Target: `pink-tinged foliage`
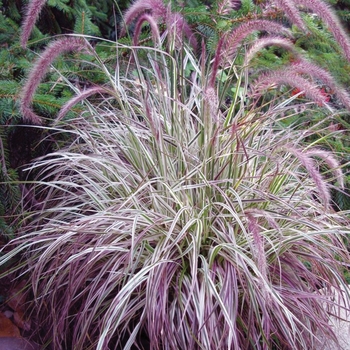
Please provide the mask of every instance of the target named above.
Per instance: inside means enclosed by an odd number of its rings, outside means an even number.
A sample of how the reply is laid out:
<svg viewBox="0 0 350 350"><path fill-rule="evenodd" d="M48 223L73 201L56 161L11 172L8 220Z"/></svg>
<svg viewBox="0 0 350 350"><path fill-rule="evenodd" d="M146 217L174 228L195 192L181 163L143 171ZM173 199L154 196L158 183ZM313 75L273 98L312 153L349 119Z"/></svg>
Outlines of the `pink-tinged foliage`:
<svg viewBox="0 0 350 350"><path fill-rule="evenodd" d="M45 340L52 340L56 348L96 349L117 348L116 344L137 344L140 332L146 334L152 349L240 349L289 346L294 349L313 349L313 331L318 328L329 337L328 314L323 311L317 289L324 283L338 286L336 271L340 264L334 254L347 260L348 255L321 205L316 207L302 179L298 185L289 179L302 178L300 169L307 168L306 182L316 174L309 173L311 157L322 158L328 166L336 164L318 149L302 150L293 146L282 150L275 145L286 144L287 137L282 133L275 134L266 118L253 123L243 123L237 138L230 138L230 130L216 128L217 136L210 145L193 145L197 130L179 128L178 136L167 134L161 119L174 116L159 113L159 94L144 86L145 91L139 95L143 109L137 109L144 119L143 124L131 124L126 115L134 102L122 111L117 109L107 122L71 121L68 126L77 132L77 142L39 161L40 179L36 189L45 196L44 206L45 218L34 220L35 229L29 224L18 238L17 245L25 250L37 302L36 311L45 322ZM203 110L210 94L215 100L216 91L207 89ZM206 151L220 144L214 156L208 157ZM308 212L311 206L319 209L317 218ZM158 158L170 166L164 172ZM186 117L192 119L192 114L182 113L180 120ZM274 190L271 183L275 180L278 184ZM228 170L231 163L240 165ZM179 141L192 132L185 142ZM182 153L188 159L183 165ZM290 153L297 154L290 162ZM246 154L238 149L245 146ZM205 170L212 163L213 169Z"/></svg>
<svg viewBox="0 0 350 350"><path fill-rule="evenodd" d="M327 24L328 28L332 33L334 37L339 44L343 50L346 58L350 63L350 42L348 34L344 30L337 17L331 9L329 4L327 4L321 0L294 0L296 4L306 7L313 11L316 14Z"/></svg>
<svg viewBox="0 0 350 350"><path fill-rule="evenodd" d="M30 0L26 8L24 20L22 25L21 44L22 47L25 48L29 39L30 35L38 17L42 9L42 8L46 2L46 0Z"/></svg>
<svg viewBox="0 0 350 350"><path fill-rule="evenodd" d="M256 259L256 263L259 270L262 276L262 281L261 286L263 290L264 285L263 281L267 282L267 268L266 255L264 249L265 246L264 237L259 225L258 219L254 215L253 213L248 210L245 213L248 223L248 229L253 237L251 241L251 247L253 254L254 259Z"/></svg>
<svg viewBox="0 0 350 350"><path fill-rule="evenodd" d="M231 33L227 35L226 39L225 48L226 53L225 53L223 58L230 57L234 54L241 43L246 37L254 32L259 31L265 31L269 33L277 34L281 35L291 36L291 32L284 26L272 21L266 20L251 20L246 22L245 22L234 29Z"/></svg>
<svg viewBox="0 0 350 350"><path fill-rule="evenodd" d="M198 47L197 40L191 28L180 13L168 13L167 18L166 16L165 22L167 26L167 29L171 37L175 36L175 44L179 50L183 45L183 38L186 37L192 47L196 51Z"/></svg>
<svg viewBox="0 0 350 350"><path fill-rule="evenodd" d="M292 69L283 69L271 72L260 75L258 79L252 84L252 96L259 99L262 95L267 89L274 88L277 86L286 85L296 88L304 93L306 97L317 103L318 105L322 106L328 102L327 96L325 96L317 86L308 80L298 74L298 72Z"/></svg>
<svg viewBox="0 0 350 350"><path fill-rule="evenodd" d="M88 46L85 41L79 38L69 37L65 37L51 42L42 54L36 61L30 72L26 82L21 93L22 97L21 99L20 110L24 120L36 124L41 124L40 121L41 118L34 113L31 108L32 101L36 90L42 80L46 74L50 66L57 57L63 53L67 52L86 51L88 50Z"/></svg>

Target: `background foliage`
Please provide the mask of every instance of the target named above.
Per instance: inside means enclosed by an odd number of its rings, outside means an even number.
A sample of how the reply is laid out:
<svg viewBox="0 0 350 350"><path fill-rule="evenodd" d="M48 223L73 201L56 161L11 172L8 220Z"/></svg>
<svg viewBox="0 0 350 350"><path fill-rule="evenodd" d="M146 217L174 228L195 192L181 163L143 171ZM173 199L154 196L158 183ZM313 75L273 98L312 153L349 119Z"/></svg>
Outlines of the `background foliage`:
<svg viewBox="0 0 350 350"><path fill-rule="evenodd" d="M119 1L116 5L113 0L102 1L87 1L49 0L43 10L31 40L30 50L23 50L19 44L19 39L22 10L26 4L22 1L16 0L0 1L0 135L2 145L0 179L0 226L7 235L11 235L13 221L12 216L21 210L21 190L17 180L24 180L21 176L21 167L32 159L51 150L56 140L52 140L47 130L23 126L21 116L18 110L19 91L38 50L46 43L46 39L52 35L70 33L80 33L114 40L120 31L121 12L127 8L129 1ZM257 7L252 1L243 1L236 9L224 15L218 15L217 1L173 1L174 8L182 12L187 20L198 33L206 38L208 54L213 54L219 37L238 23L252 16L259 16L260 0ZM302 52L322 66L330 70L337 79L346 86L350 85L350 65L342 56L338 45L322 22L311 14L305 14L304 19L309 31L308 35L293 27L296 47ZM60 83L61 76L53 70L41 85L35 97L34 107L38 114L49 120L55 117L59 109L72 95L72 90ZM346 113L335 117L329 128L324 124L324 133L334 132L338 137L328 138L324 147L342 154L344 164L348 163L350 151L349 136L350 115ZM57 67L62 74L69 72L69 77L74 84L100 83L103 78L99 73L85 70L81 63L60 58L57 63ZM290 54L280 49L274 47L263 50L254 61L255 73L259 72L259 67L274 68L287 63L291 58ZM331 0L345 26L349 26L349 15L350 1L341 1ZM314 114L312 121L308 115L299 114L298 120L290 119L285 124L296 123L303 127L305 123L320 123L323 117L322 112ZM337 206L341 209L350 209L349 197L346 193L336 192L334 198ZM114 53L110 48L100 47L99 54L107 61ZM150 37L148 31L144 30L141 38L145 44ZM276 9L270 16L282 19L282 14ZM350 175L347 175L347 189L350 183ZM128 43L130 39L122 38L121 42ZM345 167L345 174L350 170ZM328 91L332 100L332 92ZM38 142L44 139L48 142Z"/></svg>
<svg viewBox="0 0 350 350"><path fill-rule="evenodd" d="M21 49L19 42L22 14L26 2L19 0L5 0L0 2L0 135L1 141L0 198L0 228L4 235L10 238L16 226L13 217L22 210L21 195L21 189L18 180L23 180L21 168L34 158L51 151L54 141L47 130L22 125L22 119L18 109L19 91L37 53L45 44L50 36L59 34L76 33L112 38L116 37L116 25L121 19L120 11L127 6L128 1L118 1L118 9L113 0L99 1L85 1L49 0L45 6L32 36L30 50ZM38 114L49 120L54 117L59 109L72 95L72 91L60 83L60 75L52 71L41 85L34 101L34 107ZM60 58L56 64L61 73L69 71L69 78L77 84L82 84L86 81L98 82L100 74L84 71L83 65ZM44 138L48 142L41 142Z"/></svg>
<svg viewBox="0 0 350 350"><path fill-rule="evenodd" d="M115 40L121 26L121 14L131 1L120 1L116 3L112 0L101 1L85 0L72 1L66 0L49 0L44 7L30 42L30 50L23 50L19 44L20 25L25 2L20 0L5 0L0 2L0 135L2 142L2 159L0 203L0 224L5 233L11 232L9 225L12 220L12 215L20 211L20 188L16 181L21 178L21 167L37 156L47 153L52 147L52 142L38 142L43 139L49 140L48 130L19 126L22 122L18 109L19 90L36 54L53 34L80 33ZM185 18L197 32L205 38L208 53L213 55L219 36L244 20L253 16L259 17L260 7L264 1L247 1L237 2L236 9L224 14L218 14L218 1L209 1L190 0L186 1L173 1L173 7L184 14ZM337 80L347 86L350 85L350 66L340 53L339 47L321 20L311 14L305 14L304 19L310 32L307 34L293 27L296 47L302 52L322 66L330 70ZM72 90L60 83L61 76L52 70L41 85L35 97L34 108L38 114L49 120L53 118L59 109L72 95ZM335 118L331 125L339 136L327 140L326 148L343 154L344 164L348 163L350 150L349 139L350 116L346 113ZM69 78L77 84L100 83L103 78L99 73L85 70L81 63L60 58L57 67L62 74L69 72ZM259 72L260 67L267 69L284 65L291 60L291 54L273 46L261 52L254 61L255 73ZM349 26L349 17L350 1L331 0L344 24ZM334 197L338 207L346 209L350 208L349 196L339 192ZM298 123L302 126L306 123L318 123L323 117L323 113L314 114L312 121L309 116L298 115ZM98 53L107 60L115 53L110 49L101 47ZM270 13L272 18L282 21L283 15L277 9ZM144 30L141 36L144 45L150 37L148 31ZM130 43L129 38L120 38L121 43ZM346 175L349 188L350 175ZM331 99L333 93L329 91ZM297 120L290 120L294 124ZM350 172L346 167L345 172Z"/></svg>

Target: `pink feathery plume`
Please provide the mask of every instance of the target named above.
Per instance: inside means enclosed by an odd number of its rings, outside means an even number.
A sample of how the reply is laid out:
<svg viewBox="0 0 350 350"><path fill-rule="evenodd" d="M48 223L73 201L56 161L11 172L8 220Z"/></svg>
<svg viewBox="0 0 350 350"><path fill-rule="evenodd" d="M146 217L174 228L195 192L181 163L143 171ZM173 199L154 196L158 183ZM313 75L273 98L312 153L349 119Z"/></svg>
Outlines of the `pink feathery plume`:
<svg viewBox="0 0 350 350"><path fill-rule="evenodd" d="M136 0L124 14L124 22L126 27L127 26L134 21L136 21L136 36L138 37L141 29L141 25L144 20L147 20L150 24L153 36L157 34L155 30L156 23L163 20L166 24L170 35L174 35L174 38L177 45L181 45L182 43L183 36L187 37L192 47L196 50L198 45L197 41L190 27L181 14L171 12L170 6L165 6L162 0ZM124 27L121 32L122 37L125 33L125 27Z"/></svg>
<svg viewBox="0 0 350 350"><path fill-rule="evenodd" d="M236 28L227 36L226 41L226 47L224 56L232 57L235 52L242 41L249 35L256 31L265 31L269 33L278 34L278 35L283 34L287 36L292 36L291 32L287 28L282 25L278 24L278 23L267 20L252 20L244 23L240 25Z"/></svg>
<svg viewBox="0 0 350 350"><path fill-rule="evenodd" d="M170 35L175 34L175 41L178 47L182 46L183 37L185 36L194 50L197 50L198 44L193 32L191 28L180 13L171 13L170 10L166 18L166 24Z"/></svg>
<svg viewBox="0 0 350 350"><path fill-rule="evenodd" d="M299 56L298 60L292 64L292 69L297 72L301 74L307 74L311 76L320 80L331 88L339 99L348 110L350 110L350 97L346 90L342 87L336 82L331 74L326 70L318 66Z"/></svg>
<svg viewBox="0 0 350 350"><path fill-rule="evenodd" d="M331 197L329 189L327 184L318 170L314 160L310 157L312 153L304 152L293 147L288 147L288 151L296 157L300 162L306 170L309 175L314 182L318 191L318 194L322 201L326 208L331 201Z"/></svg>
<svg viewBox="0 0 350 350"><path fill-rule="evenodd" d="M299 54L295 48L295 45L288 39L283 37L275 36L267 36L256 40L246 53L245 58L245 66L247 66L255 55L261 50L266 47L273 46L278 46L290 51L298 58Z"/></svg>
<svg viewBox="0 0 350 350"><path fill-rule="evenodd" d="M224 42L224 38L222 37L220 37L216 49L213 63L211 71L211 74L208 86L213 88L215 85L216 78L218 71L219 66L220 64L220 60L223 42ZM201 46L205 48L205 45Z"/></svg>
<svg viewBox="0 0 350 350"><path fill-rule="evenodd" d="M56 119L56 122L64 118L64 117L71 109L74 105L94 94L102 94L108 92L106 89L101 86L95 86L81 92L77 95L72 98L67 102L63 105Z"/></svg>
<svg viewBox="0 0 350 350"><path fill-rule="evenodd" d="M46 0L31 0L28 5L26 9L24 20L22 26L22 31L20 41L22 47L25 48L37 19L42 9L42 8L46 2Z"/></svg>
<svg viewBox="0 0 350 350"><path fill-rule="evenodd" d="M138 17L133 36L133 43L134 45L138 45L138 40L140 35L143 22L146 21L148 22L150 26L153 39L155 43L159 42L160 38L160 34L158 28L158 26L154 18L150 15L146 13L144 13Z"/></svg>
<svg viewBox="0 0 350 350"><path fill-rule="evenodd" d="M132 4L124 14L123 21L124 19L125 26L127 26L138 19L139 16L147 11L149 11L153 17L156 21L161 18L165 19L167 14L167 8L164 4L162 0L137 0ZM123 27L121 33L122 36L125 35L125 27Z"/></svg>
<svg viewBox="0 0 350 350"><path fill-rule="evenodd" d="M34 124L41 124L41 118L34 113L31 108L32 101L36 90L41 81L44 77L53 61L62 53L72 51L88 51L88 46L85 41L81 40L80 38L68 37L64 37L50 43L41 56L38 58L29 74L28 78L22 90L21 97L20 110L25 121L28 121Z"/></svg>
<svg viewBox="0 0 350 350"><path fill-rule="evenodd" d="M317 103L317 104L321 106L327 103L327 98L316 85L311 82L298 74L298 72L291 69L283 69L271 72L260 75L258 79L252 84L252 97L258 97L267 89L282 85L288 85L299 90L304 93L306 97Z"/></svg>
<svg viewBox="0 0 350 350"><path fill-rule="evenodd" d="M292 0L274 0L274 2L279 10L282 10L286 15L286 17L290 19L292 23L296 25L298 27L303 30L306 30L306 27L300 15L300 13L296 6L294 1Z"/></svg>
<svg viewBox="0 0 350 350"><path fill-rule="evenodd" d="M230 0L230 6L232 9L233 10L238 10L240 9L242 5L242 1L240 0Z"/></svg>
<svg viewBox="0 0 350 350"><path fill-rule="evenodd" d="M344 188L344 175L341 169L341 167L339 161L335 158L331 152L324 150L316 148L313 148L306 151L307 156L312 157L317 157L322 159L328 167L333 173L338 183L343 190Z"/></svg>
<svg viewBox="0 0 350 350"><path fill-rule="evenodd" d="M215 91L214 87L209 86L204 92L204 95L205 101L208 106L210 117L214 124L218 126L220 122L220 118L219 117L220 113L219 108L219 102L216 90Z"/></svg>
<svg viewBox="0 0 350 350"><path fill-rule="evenodd" d="M219 1L217 5L217 14L220 15L226 15L232 10L239 10L241 6L241 0L221 0L223 1Z"/></svg>

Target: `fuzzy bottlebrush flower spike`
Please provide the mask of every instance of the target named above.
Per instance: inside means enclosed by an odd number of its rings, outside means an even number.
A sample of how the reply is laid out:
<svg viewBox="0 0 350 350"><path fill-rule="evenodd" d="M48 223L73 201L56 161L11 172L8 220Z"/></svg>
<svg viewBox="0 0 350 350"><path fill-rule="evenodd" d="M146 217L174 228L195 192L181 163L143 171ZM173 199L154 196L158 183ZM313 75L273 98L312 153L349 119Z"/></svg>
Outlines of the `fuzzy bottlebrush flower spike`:
<svg viewBox="0 0 350 350"><path fill-rule="evenodd" d="M41 119L31 108L33 97L38 86L44 77L53 61L61 54L65 52L76 51L88 51L88 46L86 42L80 38L66 37L51 42L39 58L34 65L22 90L22 97L20 107L21 112L25 121L26 121L39 125L41 124Z"/></svg>
<svg viewBox="0 0 350 350"><path fill-rule="evenodd" d="M175 41L178 43L182 43L183 36L187 37L191 46L197 51L198 43L191 28L180 13L173 13L170 8L170 6L165 6L162 0L136 0L124 14L124 22L126 27L135 21L136 26L134 42L137 41L142 23L146 20L148 21L151 27L153 37L158 35L154 27L156 23L163 22L165 23L170 34L175 36ZM125 35L125 28L122 28L121 36Z"/></svg>
<svg viewBox="0 0 350 350"><path fill-rule="evenodd" d="M143 22L146 21L149 23L151 29L153 41L157 44L160 40L160 35L159 31L158 26L154 18L150 15L146 13L143 13L138 19L137 24L134 31L133 39L133 43L134 45L138 45L138 41L141 31Z"/></svg>
<svg viewBox="0 0 350 350"><path fill-rule="evenodd" d="M306 8L310 10L322 19L327 25L329 29L333 34L335 38L343 50L347 59L350 60L350 42L347 34L340 23L337 17L334 13L329 4L328 4L321 0L275 0L271 1L276 5L277 8L281 10L285 13L287 18L291 20L295 25L304 30L306 30L306 27L300 15L298 7L302 8Z"/></svg>
<svg viewBox="0 0 350 350"><path fill-rule="evenodd" d="M108 93L107 89L101 86L95 86L81 92L77 95L75 96L62 106L62 107L55 121L55 123L56 123L63 119L68 112L70 111L73 106L89 97L90 96L96 94L101 94Z"/></svg>
<svg viewBox="0 0 350 350"><path fill-rule="evenodd" d="M333 173L335 179L338 183L341 189L344 189L344 175L341 169L341 166L339 162L334 156L331 152L321 149L315 148L311 148L313 149L309 149L305 152L307 157L317 157L321 159L328 167Z"/></svg>
<svg viewBox="0 0 350 350"><path fill-rule="evenodd" d="M260 76L253 85L253 89L254 93L261 92L275 85L289 85L296 88L300 91L304 91L304 95L320 105L328 102L327 97L318 86L307 80L306 81L306 76L319 81L328 86L346 109L350 110L350 97L345 88L338 84L329 72L304 58L295 51L296 61L289 66L279 70L278 71L268 72ZM245 60L247 65L252 57L257 51L255 46L264 46L264 42L271 40L271 44L280 44L279 39L274 43L274 39L263 38L256 41L250 50L247 51ZM285 44L286 39L283 40L284 46L282 47L292 50L292 48Z"/></svg>
<svg viewBox="0 0 350 350"><path fill-rule="evenodd" d="M218 6L217 12L218 14L223 15L224 15L228 14L231 10L239 10L241 7L241 0L223 0L219 2L218 1L217 8Z"/></svg>
<svg viewBox="0 0 350 350"><path fill-rule="evenodd" d="M321 158L330 168L334 173L342 189L344 185L343 179L343 175L340 169L340 165L339 163L330 152L325 151L318 149L311 149L307 151L303 152L300 150L293 147L288 147L288 151L296 157L305 168L311 178L314 182L317 189L318 195L325 207L329 206L331 202L331 196L328 183L325 180L319 171L317 167L313 158L316 157Z"/></svg>
<svg viewBox="0 0 350 350"><path fill-rule="evenodd" d="M317 86L305 78L299 75L297 71L292 69L281 69L276 71L270 72L260 75L258 79L252 84L252 97L257 98L261 97L267 89L282 85L288 85L299 90L304 92L305 96L316 103L321 106L325 105L328 102L326 97Z"/></svg>
<svg viewBox="0 0 350 350"><path fill-rule="evenodd" d="M295 25L304 30L306 29L306 27L300 15L300 13L296 6L295 1L291 0L276 0L272 1L274 2L277 8L283 11L286 15Z"/></svg>
<svg viewBox="0 0 350 350"><path fill-rule="evenodd" d="M299 54L295 48L295 46L292 41L286 38L277 36L267 36L256 40L252 46L247 51L245 57L244 66L248 66L250 62L256 54L262 50L263 48L273 46L278 46L287 50L293 53L295 57L299 57Z"/></svg>
<svg viewBox="0 0 350 350"><path fill-rule="evenodd" d="M324 69L306 60L301 57L299 57L297 62L292 64L292 70L301 74L307 74L311 76L320 80L331 88L342 103L344 107L350 110L350 97L346 90L343 87L339 86L330 73Z"/></svg>
<svg viewBox="0 0 350 350"><path fill-rule="evenodd" d="M21 45L24 49L26 46L29 38L36 21L42 9L46 2L46 0L31 0L33 1L29 1L26 11L24 21L22 26Z"/></svg>
<svg viewBox="0 0 350 350"><path fill-rule="evenodd" d="M252 20L244 23L239 26L232 31L227 37L225 45L225 52L222 59L233 56L242 41L247 38L247 36L257 31L265 31L269 33L276 34L283 34L287 36L291 36L290 30L284 26L269 20Z"/></svg>
<svg viewBox="0 0 350 350"><path fill-rule="evenodd" d="M161 18L165 18L167 14L168 9L167 8L162 0L139 0L134 2L124 14L124 20L126 27L130 24L135 20L143 13L150 11L155 20L159 20Z"/></svg>
<svg viewBox="0 0 350 350"><path fill-rule="evenodd" d="M194 50L196 51L198 47L197 41L191 28L180 13L169 13L166 19L166 23L170 36L174 36L175 42L179 49L182 45L183 41L183 37L186 37Z"/></svg>

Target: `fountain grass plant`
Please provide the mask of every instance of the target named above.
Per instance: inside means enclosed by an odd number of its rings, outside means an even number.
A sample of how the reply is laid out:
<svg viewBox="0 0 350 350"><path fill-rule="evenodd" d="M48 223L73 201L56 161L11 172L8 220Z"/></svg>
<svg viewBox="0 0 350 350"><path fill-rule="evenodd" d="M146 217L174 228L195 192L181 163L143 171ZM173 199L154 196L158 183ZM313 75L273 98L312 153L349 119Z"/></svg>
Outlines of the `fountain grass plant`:
<svg viewBox="0 0 350 350"><path fill-rule="evenodd" d="M140 338L147 338L151 349L312 349L317 343L314 331L320 329L332 340L332 333L327 323L328 313L321 307L325 297L318 293L318 288L339 289L344 283L341 270L350 259L342 237L349 233L345 217L331 209L329 191L333 182L342 185L341 169L333 154L303 142L306 136L318 132L316 127L302 132L278 123L294 108L295 96L259 107L248 99L244 84L232 104L226 108L219 105L221 86L211 86L206 66L185 47L170 54L157 49L146 48L150 65L142 66L138 59L139 48L130 48L134 62L130 73L111 72L100 62L110 82L108 88L91 91L104 95L99 104L86 104L85 112L71 120L58 119L52 129L59 133L70 133L73 141L55 152L35 161L28 170L37 174L31 192L41 204L13 242L14 248L4 258L23 253L24 271L30 277L39 329L45 333L44 341L51 341L55 349L88 349L129 348L134 344L142 345ZM327 167L327 177L318 170L322 165ZM190 64L191 73L184 72ZM77 97L70 105L81 100Z"/></svg>
<svg viewBox="0 0 350 350"><path fill-rule="evenodd" d="M57 50L58 41L52 44L37 62L32 72L54 62L51 53L78 49L95 56L93 67L104 72L107 84L80 91L71 84L77 95L63 107L54 125L48 127L53 133L71 135L56 151L33 162L26 170L35 178L28 185L27 199L33 204L33 211L25 213L19 231L1 258L2 264L16 255L23 258L15 269L30 280L33 314L41 340L56 349L234 349L315 349L319 343L315 330L325 335L321 342L336 340L328 323L329 312L337 301L326 298L345 286L342 269L349 266L349 253L343 239L350 233L346 214L332 210L330 190L343 187L342 168L335 155L317 146L317 142L307 143L306 138L319 132L318 124L301 131L281 122L303 108L303 113L314 113L328 102L321 90L303 76L285 80L287 84L298 88L314 101L302 103L290 94L263 101L265 92L255 89L252 96L248 82L248 67L230 66L225 83L217 79L220 65L224 66L220 40L215 57L198 56L184 43L179 47L176 27L172 36L158 36L155 48L116 44L117 64L113 69L103 61L82 36L76 37ZM30 105L37 83L32 77L23 89L22 110L28 119L38 120ZM129 50L131 61L122 70L118 54L119 49ZM83 103L82 112L73 119L64 118L75 103ZM230 83L235 84L230 104L224 104ZM283 84L283 79L279 77L272 84Z"/></svg>

